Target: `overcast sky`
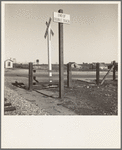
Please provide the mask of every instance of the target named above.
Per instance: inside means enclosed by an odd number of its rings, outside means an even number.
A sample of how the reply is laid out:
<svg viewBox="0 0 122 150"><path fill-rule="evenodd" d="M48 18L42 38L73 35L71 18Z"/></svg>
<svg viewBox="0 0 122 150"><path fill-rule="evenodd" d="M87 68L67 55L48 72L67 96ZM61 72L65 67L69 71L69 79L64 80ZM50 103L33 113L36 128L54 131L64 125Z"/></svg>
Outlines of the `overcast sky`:
<svg viewBox="0 0 122 150"><path fill-rule="evenodd" d="M47 43L47 39L43 38L46 30L46 21L48 21L50 17L53 17L53 12L58 12L59 9L63 9L64 14L70 14L70 25L64 24L64 63L73 62L80 63L87 62L85 63L98 62L107 62L109 63L114 60L118 61L118 4L81 4L83 3L77 4L47 4L38 3L28 4L11 4L5 4L5 59L12 58L16 58L16 62L35 62L38 58L40 63L48 63ZM59 49L58 48L58 23L51 21L51 27L55 35L51 38L52 48L52 63L58 63L59 59L58 53Z"/></svg>

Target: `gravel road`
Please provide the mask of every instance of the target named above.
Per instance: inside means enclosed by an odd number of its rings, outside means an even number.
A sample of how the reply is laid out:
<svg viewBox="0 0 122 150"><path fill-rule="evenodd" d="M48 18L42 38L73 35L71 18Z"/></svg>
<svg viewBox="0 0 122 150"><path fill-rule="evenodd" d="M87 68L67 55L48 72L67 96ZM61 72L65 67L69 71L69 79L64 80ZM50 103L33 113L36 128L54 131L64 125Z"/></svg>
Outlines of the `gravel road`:
<svg viewBox="0 0 122 150"><path fill-rule="evenodd" d="M5 80L4 93L4 100L5 98L4 102L5 101L4 103L9 103L9 101L12 105L12 106L16 108L16 110L12 111L5 111L4 114L7 115L48 115L48 113L44 110L32 103L27 101L26 99L25 101L25 98L21 96L17 93L18 92L14 90L9 88L10 84L9 86L9 82L6 78Z"/></svg>

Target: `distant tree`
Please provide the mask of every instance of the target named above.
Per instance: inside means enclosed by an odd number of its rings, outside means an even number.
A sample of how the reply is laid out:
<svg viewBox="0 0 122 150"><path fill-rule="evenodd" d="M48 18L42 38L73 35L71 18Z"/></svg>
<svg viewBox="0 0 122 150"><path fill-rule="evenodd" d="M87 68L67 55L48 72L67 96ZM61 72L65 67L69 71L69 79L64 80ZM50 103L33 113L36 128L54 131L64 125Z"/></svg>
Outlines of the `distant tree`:
<svg viewBox="0 0 122 150"><path fill-rule="evenodd" d="M38 60L37 58L36 63L39 64L39 59Z"/></svg>

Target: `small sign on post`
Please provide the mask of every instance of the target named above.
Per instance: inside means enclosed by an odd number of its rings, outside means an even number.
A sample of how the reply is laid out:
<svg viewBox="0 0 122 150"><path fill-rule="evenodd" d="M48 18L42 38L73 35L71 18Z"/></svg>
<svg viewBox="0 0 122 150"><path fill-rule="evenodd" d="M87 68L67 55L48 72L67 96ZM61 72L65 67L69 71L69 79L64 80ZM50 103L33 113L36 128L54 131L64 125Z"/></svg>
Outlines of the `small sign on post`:
<svg viewBox="0 0 122 150"><path fill-rule="evenodd" d="M54 19L53 17L54 21L54 22L58 22L63 23L70 24L70 15L67 14L54 12Z"/></svg>

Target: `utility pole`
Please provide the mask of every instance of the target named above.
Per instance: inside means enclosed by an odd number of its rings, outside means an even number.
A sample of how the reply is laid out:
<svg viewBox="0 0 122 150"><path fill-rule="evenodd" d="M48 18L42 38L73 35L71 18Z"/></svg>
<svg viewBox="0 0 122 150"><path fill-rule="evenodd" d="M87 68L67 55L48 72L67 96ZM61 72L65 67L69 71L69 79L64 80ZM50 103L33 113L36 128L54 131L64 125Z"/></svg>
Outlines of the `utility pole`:
<svg viewBox="0 0 122 150"><path fill-rule="evenodd" d="M64 14L62 9L60 9L57 14L57 12L54 12L54 22L58 22L59 36L59 98L64 98L64 69L63 54L63 23L70 24L70 15L66 14Z"/></svg>
<svg viewBox="0 0 122 150"><path fill-rule="evenodd" d="M59 25L59 98L63 98L64 96L64 70L63 55L63 23L59 23L58 27ZM63 13L63 10L61 9L57 12L62 13Z"/></svg>

